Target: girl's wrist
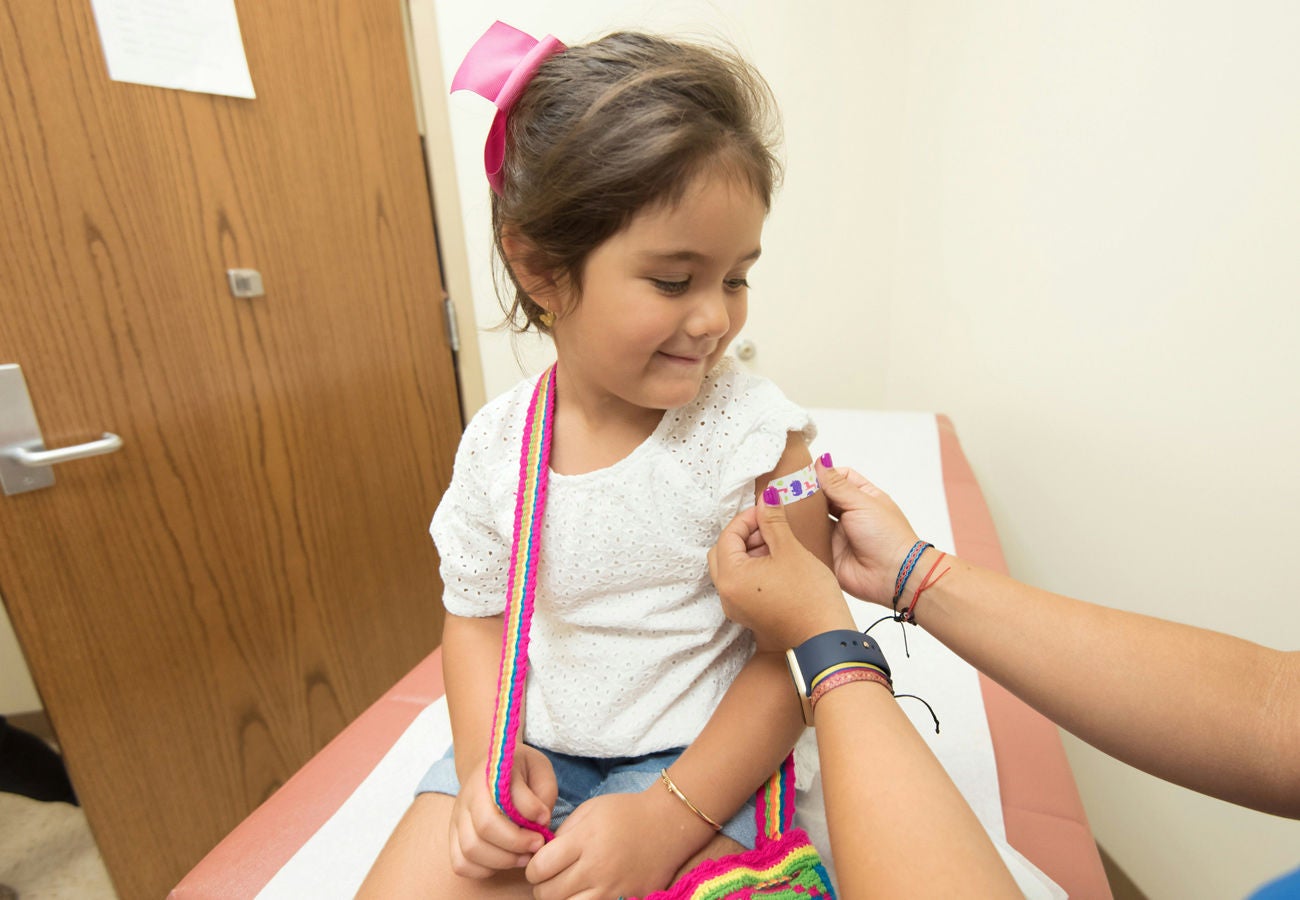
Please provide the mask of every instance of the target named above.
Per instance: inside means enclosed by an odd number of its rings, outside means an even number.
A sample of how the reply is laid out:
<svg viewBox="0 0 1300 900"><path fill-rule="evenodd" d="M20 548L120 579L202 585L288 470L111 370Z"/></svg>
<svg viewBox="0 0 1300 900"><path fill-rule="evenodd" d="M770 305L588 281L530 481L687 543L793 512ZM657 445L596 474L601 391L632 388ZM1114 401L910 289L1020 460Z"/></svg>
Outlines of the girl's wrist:
<svg viewBox="0 0 1300 900"><path fill-rule="evenodd" d="M694 810L690 808L695 801L685 802L668 788L661 777L642 791L642 797L648 805L647 821L659 823L676 837L683 851L683 859L705 845L718 831L704 819L703 810L698 807ZM690 797L682 791L683 796Z"/></svg>

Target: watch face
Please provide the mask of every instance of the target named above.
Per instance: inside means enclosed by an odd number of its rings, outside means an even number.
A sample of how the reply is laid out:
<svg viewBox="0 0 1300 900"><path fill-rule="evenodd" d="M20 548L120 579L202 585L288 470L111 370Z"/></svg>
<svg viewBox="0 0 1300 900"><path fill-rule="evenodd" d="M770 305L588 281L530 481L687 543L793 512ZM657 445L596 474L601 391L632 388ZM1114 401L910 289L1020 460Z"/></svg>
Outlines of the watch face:
<svg viewBox="0 0 1300 900"><path fill-rule="evenodd" d="M796 691L801 704L801 710L804 723L808 726L813 726L812 711L807 682L805 678L794 650L790 649L786 653L787 662Z"/></svg>
<svg viewBox="0 0 1300 900"><path fill-rule="evenodd" d="M797 692L802 696L807 696L809 692L807 682L801 669L798 658L794 650L791 649L786 651L786 655L788 667Z"/></svg>

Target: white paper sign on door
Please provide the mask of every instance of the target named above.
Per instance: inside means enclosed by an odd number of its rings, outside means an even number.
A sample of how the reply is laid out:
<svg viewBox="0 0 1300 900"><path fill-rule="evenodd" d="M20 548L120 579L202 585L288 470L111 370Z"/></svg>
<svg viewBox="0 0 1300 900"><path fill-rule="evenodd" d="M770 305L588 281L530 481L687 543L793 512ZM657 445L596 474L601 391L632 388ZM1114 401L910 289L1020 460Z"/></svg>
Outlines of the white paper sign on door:
<svg viewBox="0 0 1300 900"><path fill-rule="evenodd" d="M110 77L116 81L245 98L255 97L233 0L91 0Z"/></svg>

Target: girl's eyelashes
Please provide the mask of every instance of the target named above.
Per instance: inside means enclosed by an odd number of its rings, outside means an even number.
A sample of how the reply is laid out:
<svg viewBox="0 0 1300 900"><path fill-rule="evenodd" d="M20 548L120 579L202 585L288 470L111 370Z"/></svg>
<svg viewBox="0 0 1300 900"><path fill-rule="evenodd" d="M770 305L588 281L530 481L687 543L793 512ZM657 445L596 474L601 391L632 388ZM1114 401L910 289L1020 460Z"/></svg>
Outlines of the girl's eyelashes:
<svg viewBox="0 0 1300 900"><path fill-rule="evenodd" d="M656 289L668 295L678 295L686 292L690 284L690 277L676 280L653 278L649 279Z"/></svg>
<svg viewBox="0 0 1300 900"><path fill-rule="evenodd" d="M678 295L686 293L690 286L692 281L690 277L679 279L664 279L652 277L648 279L658 291L668 295ZM727 291L736 292L746 289L750 286L747 277L742 276L724 279L723 284Z"/></svg>

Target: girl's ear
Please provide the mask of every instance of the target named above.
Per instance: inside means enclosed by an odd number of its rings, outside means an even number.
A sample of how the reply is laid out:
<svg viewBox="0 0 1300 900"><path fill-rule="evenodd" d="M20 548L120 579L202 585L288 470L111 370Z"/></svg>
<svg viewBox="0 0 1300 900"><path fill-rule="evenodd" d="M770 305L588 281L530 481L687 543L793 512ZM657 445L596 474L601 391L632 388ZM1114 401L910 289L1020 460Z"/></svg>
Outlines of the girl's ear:
<svg viewBox="0 0 1300 900"><path fill-rule="evenodd" d="M501 236L502 251L506 262L518 283L533 301L548 311L557 314L562 311L563 295L560 285L562 280L555 277L553 272L538 265L539 255L533 242L507 229Z"/></svg>

